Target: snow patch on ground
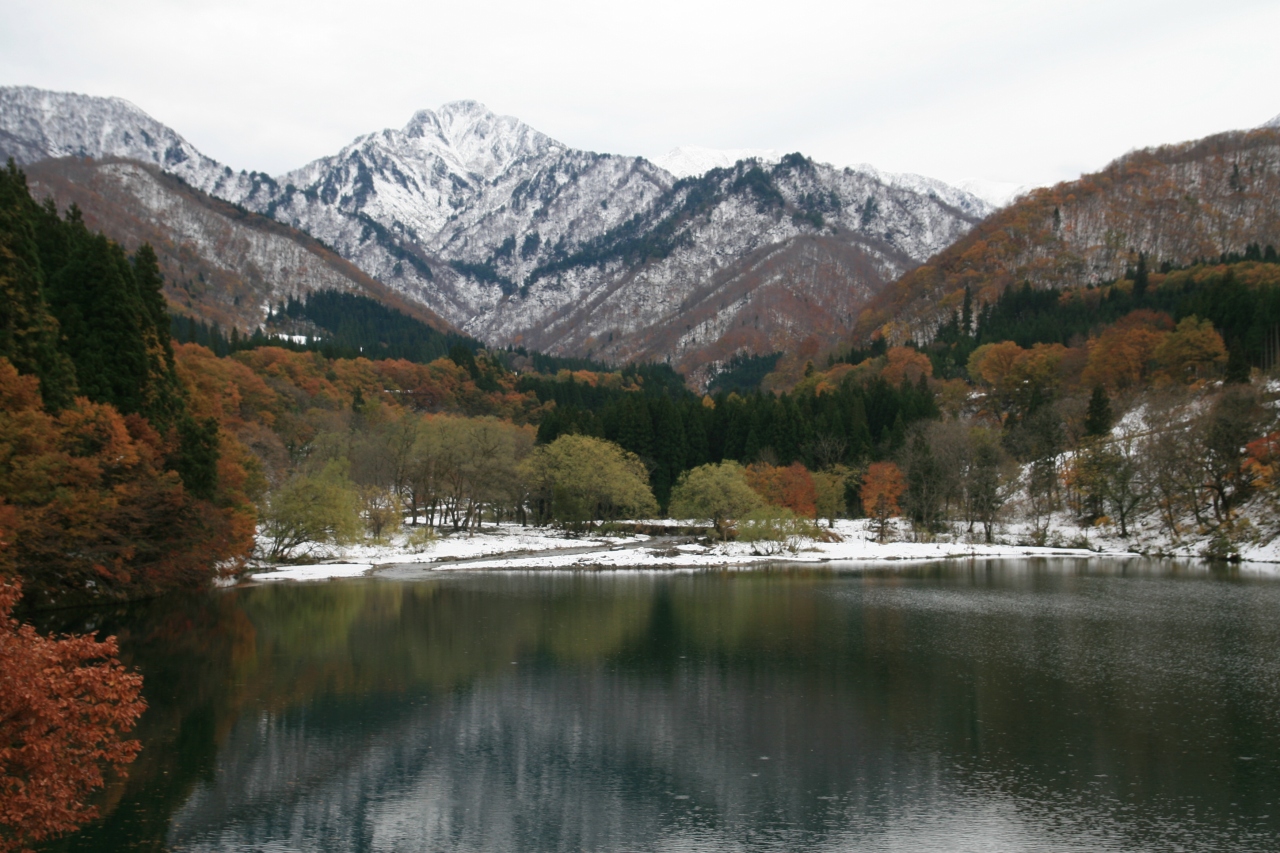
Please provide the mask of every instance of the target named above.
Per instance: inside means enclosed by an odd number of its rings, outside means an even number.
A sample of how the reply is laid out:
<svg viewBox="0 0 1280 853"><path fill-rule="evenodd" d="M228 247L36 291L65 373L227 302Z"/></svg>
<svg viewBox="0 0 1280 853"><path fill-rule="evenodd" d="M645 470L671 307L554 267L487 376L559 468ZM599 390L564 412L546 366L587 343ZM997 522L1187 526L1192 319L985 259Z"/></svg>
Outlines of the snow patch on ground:
<svg viewBox="0 0 1280 853"><path fill-rule="evenodd" d="M868 565L953 559L990 559L994 558L1136 556L1122 547L1097 550L1072 547L1034 547L1004 541L993 544L970 542L963 536L946 537L934 542L907 542L908 525L896 524L889 542L877 543L873 521L864 520L838 520L832 530L839 541L798 540L791 551L775 545L736 542L722 543L687 535L652 537L643 535L574 537L556 529L501 525L470 535L464 533L444 536L419 549L412 548L404 533L383 544L363 544L334 550L330 561L300 566L285 566L254 575L253 580L288 580L309 581L368 575L420 577L429 572L566 569L672 570L747 567L784 562L803 564L828 563L864 563ZM658 521L678 532L680 522Z"/></svg>
<svg viewBox="0 0 1280 853"><path fill-rule="evenodd" d="M254 575L255 580L273 581L288 580L304 581L325 580L336 578L362 576L368 573L373 565L365 563L332 563L284 567L271 572Z"/></svg>

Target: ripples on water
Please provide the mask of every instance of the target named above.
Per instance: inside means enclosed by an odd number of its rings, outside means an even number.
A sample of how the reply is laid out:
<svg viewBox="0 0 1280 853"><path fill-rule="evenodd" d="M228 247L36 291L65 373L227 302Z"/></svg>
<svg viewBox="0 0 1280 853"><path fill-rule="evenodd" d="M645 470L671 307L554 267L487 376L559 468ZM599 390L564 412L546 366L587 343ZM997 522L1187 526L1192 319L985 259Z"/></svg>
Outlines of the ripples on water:
<svg viewBox="0 0 1280 853"><path fill-rule="evenodd" d="M1021 851L1280 850L1280 583L1159 565L1040 561L962 564L862 573L781 570L761 573L462 575L413 583L365 581L260 588L97 615L145 674L152 707L141 731L145 752L130 780L109 793L106 820L60 846L67 849L418 851L745 850Z"/></svg>

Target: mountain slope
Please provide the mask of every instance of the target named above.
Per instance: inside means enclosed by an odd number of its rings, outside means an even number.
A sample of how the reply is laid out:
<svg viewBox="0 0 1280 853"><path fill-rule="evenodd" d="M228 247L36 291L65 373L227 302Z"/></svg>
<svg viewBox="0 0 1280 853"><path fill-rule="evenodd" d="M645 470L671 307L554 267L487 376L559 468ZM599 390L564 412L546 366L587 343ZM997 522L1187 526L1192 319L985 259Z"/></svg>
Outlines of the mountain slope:
<svg viewBox="0 0 1280 853"><path fill-rule="evenodd" d="M417 113L405 127L361 136L337 153L276 178L232 170L203 156L178 136L126 102L25 89L0 89L4 149L28 161L43 156L133 157L176 175L193 186L309 233L396 293L428 308L459 328L494 344L523 343L554 353L618 359L666 359L692 370L742 350L779 349L811 337L828 341L883 285L957 239L993 208L969 193L920 176L882 174L868 168L836 169L790 154L774 165L748 159L684 181L642 158L599 154L569 148L520 122L465 100ZM254 292L277 292L293 285L263 279ZM156 195L151 221L164 223L169 211ZM238 321L253 324L252 311L242 311ZM138 192L139 205L153 196Z"/></svg>
<svg viewBox="0 0 1280 853"><path fill-rule="evenodd" d="M977 300L990 301L1010 285L1028 283L1035 287L1061 287L1113 280L1135 265L1141 252L1153 267L1165 262L1177 265L1244 251L1249 244L1280 246L1280 130L1260 129L1220 134L1196 141L1131 152L1097 173L1026 194L992 216L926 264L910 272L882 292L859 319L854 333L860 341L879 334L894 342L910 339L927 340L940 322L957 307L966 284Z"/></svg>
<svg viewBox="0 0 1280 853"><path fill-rule="evenodd" d="M518 287L525 274L556 252L572 249L612 228L648 205L672 184L671 177L644 160L572 150L512 118L496 116L475 102L456 102L436 112L421 110L402 130L387 130L361 137L334 156L318 160L240 199L244 204L316 235L390 286L425 300L456 325L465 325L488 312ZM438 259L452 263L446 272Z"/></svg>
<svg viewBox="0 0 1280 853"><path fill-rule="evenodd" d="M934 198L887 185L865 173L816 164L798 155L790 155L768 170L750 161L679 182L649 210L574 253L565 253L529 274L524 294L507 298L490 314L467 325L469 333L500 342L520 343L554 352L590 353L608 360L667 359L686 372L698 373L710 361L721 361L743 348L760 353L794 346L811 337L830 344L883 285L962 235L979 217Z"/></svg>
<svg viewBox="0 0 1280 853"><path fill-rule="evenodd" d="M178 134L123 98L104 98L21 87L0 87L0 159L13 158L22 167L46 158L78 157L85 158L117 157L148 163L183 179L188 184L218 197L233 198L247 194L263 176L236 172L204 155Z"/></svg>
<svg viewBox="0 0 1280 853"><path fill-rule="evenodd" d="M321 289L365 294L443 330L449 326L419 303L404 299L307 235L279 223L208 196L150 164L112 158L91 161L65 158L38 162L25 168L33 197L52 197L61 210L77 204L91 230L101 230L130 251L145 241L155 249L165 278L165 295L176 311L225 328L254 329L264 321L268 306Z"/></svg>

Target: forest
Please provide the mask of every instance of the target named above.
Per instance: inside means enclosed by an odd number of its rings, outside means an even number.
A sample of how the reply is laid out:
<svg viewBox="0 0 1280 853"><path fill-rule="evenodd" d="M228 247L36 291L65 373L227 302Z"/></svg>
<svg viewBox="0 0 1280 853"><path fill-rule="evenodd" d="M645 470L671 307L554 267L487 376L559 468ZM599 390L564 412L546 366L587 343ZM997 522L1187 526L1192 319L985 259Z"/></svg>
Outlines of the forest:
<svg viewBox="0 0 1280 853"><path fill-rule="evenodd" d="M1280 322L1280 265L1271 246L1179 268L1137 257L1125 277L1103 285L1010 289L984 302L970 292L924 345L890 346L882 339L804 366L783 392L760 391L762 376L781 365L778 354L736 357L699 396L667 365L610 366L513 349L492 351L353 294L319 293L270 308L265 328L244 336L168 315L153 254L145 244L133 254L86 228L74 208L64 216L30 198L22 173L12 166L3 173L5 325L0 348L7 454L0 472L11 543L3 559L26 585L28 607L146 596L240 572L255 559L284 560L318 542L384 536L401 526L460 530L502 520L582 526L643 509L652 516L695 511L682 487L699 470L746 484L770 506L803 517L903 515L917 538L943 535L956 524L991 540L1004 507L1015 506L1041 539L1053 513L1066 513L1082 527L1113 522L1124 537L1136 516L1160 517L1173 541L1195 528L1238 537L1237 509L1271 484L1272 411L1265 391L1249 375L1275 363ZM554 446L612 466L645 494L572 496L554 472L582 462L548 455ZM1122 415L1169 411L1176 429L1115 433ZM1178 458L1203 460L1194 476L1162 470ZM716 531L732 536L726 517Z"/></svg>

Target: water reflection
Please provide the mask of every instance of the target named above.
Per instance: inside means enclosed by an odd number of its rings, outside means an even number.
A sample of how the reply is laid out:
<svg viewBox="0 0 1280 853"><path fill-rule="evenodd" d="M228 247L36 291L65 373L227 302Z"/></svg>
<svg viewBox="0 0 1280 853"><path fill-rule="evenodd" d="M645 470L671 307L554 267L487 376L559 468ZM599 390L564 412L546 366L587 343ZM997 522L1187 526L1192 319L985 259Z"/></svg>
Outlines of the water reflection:
<svg viewBox="0 0 1280 853"><path fill-rule="evenodd" d="M456 576L414 583L359 582L273 586L98 615L149 679L144 765L109 793L106 820L61 846L68 849L287 850L1270 850L1280 837L1280 584L1158 564L966 563L860 574L792 571L682 575L582 574Z"/></svg>

